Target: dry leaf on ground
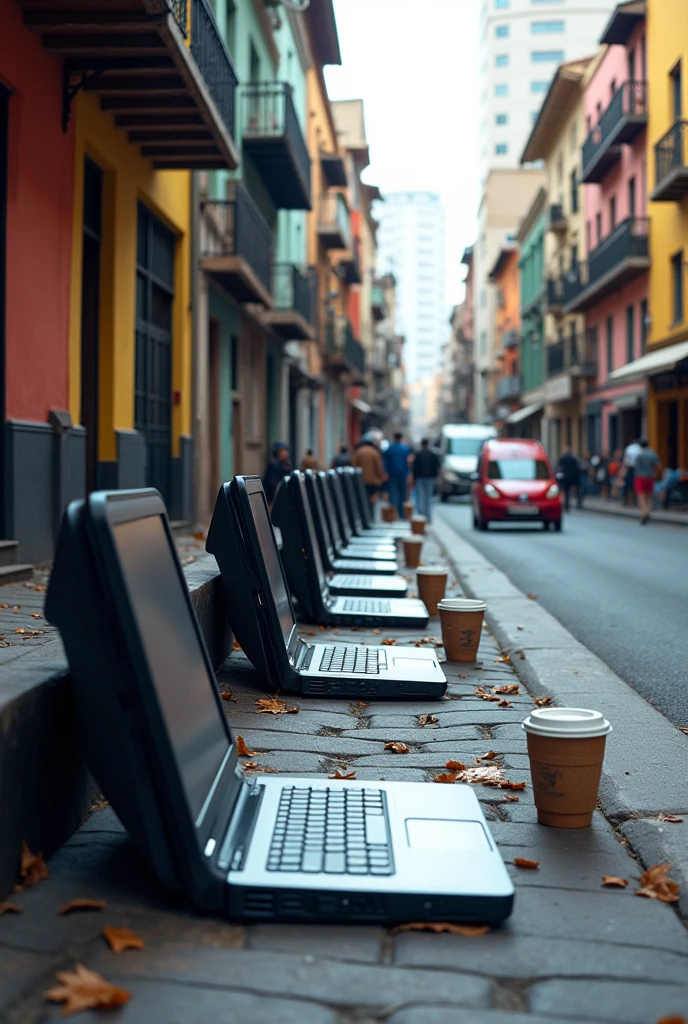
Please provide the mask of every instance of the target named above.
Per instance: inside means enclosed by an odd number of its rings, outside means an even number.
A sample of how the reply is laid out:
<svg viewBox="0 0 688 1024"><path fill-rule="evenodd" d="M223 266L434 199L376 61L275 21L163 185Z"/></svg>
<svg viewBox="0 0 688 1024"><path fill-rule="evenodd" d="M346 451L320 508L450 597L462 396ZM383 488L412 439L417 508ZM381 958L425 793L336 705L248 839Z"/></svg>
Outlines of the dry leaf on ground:
<svg viewBox="0 0 688 1024"><path fill-rule="evenodd" d="M42 853L33 855L25 841L23 842L20 857L20 883L16 888L17 890L30 888L37 884L40 880L50 878L50 871L44 861Z"/></svg>
<svg viewBox="0 0 688 1024"><path fill-rule="evenodd" d="M233 690L225 690L220 693L221 699L224 701L228 702L230 701L238 703L238 701L233 698Z"/></svg>
<svg viewBox="0 0 688 1024"><path fill-rule="evenodd" d="M381 631L383 630L375 628L377 629L373 629L370 631L372 634L379 635L383 632Z"/></svg>
<svg viewBox="0 0 688 1024"><path fill-rule="evenodd" d="M399 754L405 754L409 752L409 747L402 742L388 742L384 744L384 750L389 750L394 753Z"/></svg>
<svg viewBox="0 0 688 1024"><path fill-rule="evenodd" d="M514 794L506 793L504 796L504 802L519 802L520 798Z"/></svg>
<svg viewBox="0 0 688 1024"><path fill-rule="evenodd" d="M474 692L474 695L484 700L491 702L499 702L499 698L492 694L487 693L482 687L478 687Z"/></svg>
<svg viewBox="0 0 688 1024"><path fill-rule="evenodd" d="M205 542L206 538L205 531L201 531L194 532L193 537L196 541L201 541Z"/></svg>
<svg viewBox="0 0 688 1024"><path fill-rule="evenodd" d="M445 922L411 922L409 923L401 924L391 929L391 934L396 934L411 931L428 931L436 933L447 933L471 937L476 937L484 935L491 931L491 927L487 925L464 925Z"/></svg>
<svg viewBox="0 0 688 1024"><path fill-rule="evenodd" d="M4 603L0 604L0 609L9 609L9 605Z"/></svg>
<svg viewBox="0 0 688 1024"><path fill-rule="evenodd" d="M516 783L511 781L507 779L503 779L499 784L499 788L513 790L525 790L526 786L526 782L524 781Z"/></svg>
<svg viewBox="0 0 688 1024"><path fill-rule="evenodd" d="M533 593L528 593L527 595L528 599L532 600L536 600L537 599L535 594Z"/></svg>
<svg viewBox="0 0 688 1024"><path fill-rule="evenodd" d="M553 697L540 697L538 698L534 698L534 704L539 707L548 706L553 703Z"/></svg>
<svg viewBox="0 0 688 1024"><path fill-rule="evenodd" d="M357 702L355 706L359 709L362 709L367 707L370 705L366 702L361 701Z"/></svg>
<svg viewBox="0 0 688 1024"><path fill-rule="evenodd" d="M670 863L651 866L640 876L640 882L641 888L634 894L668 903L676 903L679 899L680 884L668 878L668 872L671 867Z"/></svg>
<svg viewBox="0 0 688 1024"><path fill-rule="evenodd" d="M456 782L458 777L458 773L442 773L433 779L434 783L441 783L452 784Z"/></svg>
<svg viewBox="0 0 688 1024"><path fill-rule="evenodd" d="M668 1016L665 1016L659 1019L655 1024L687 1024L687 1020L685 1016L679 1015L672 1015Z"/></svg>
<svg viewBox="0 0 688 1024"><path fill-rule="evenodd" d="M241 646L236 639L233 640L232 649L234 651L240 651L242 650Z"/></svg>
<svg viewBox="0 0 688 1024"><path fill-rule="evenodd" d="M688 727L678 727L679 731L680 731L685 734L688 734Z"/></svg>
<svg viewBox="0 0 688 1024"><path fill-rule="evenodd" d="M277 697L272 698L264 698L256 700L255 703L259 709L257 713L270 713L274 715L292 713L298 713L299 707L287 707L286 701Z"/></svg>
<svg viewBox="0 0 688 1024"><path fill-rule="evenodd" d="M256 751L253 751L248 748L242 735L237 735L236 740L237 752L238 756L246 756L251 757L255 755Z"/></svg>
<svg viewBox="0 0 688 1024"><path fill-rule="evenodd" d="M243 767L244 771L253 771L257 773L268 774L279 774L279 769L273 767L262 765L256 762L253 761L249 762L244 762Z"/></svg>
<svg viewBox="0 0 688 1024"><path fill-rule="evenodd" d="M10 902L0 902L0 916L9 913L20 914L24 912L22 908L15 904Z"/></svg>
<svg viewBox="0 0 688 1024"><path fill-rule="evenodd" d="M343 773L336 769L335 773L328 776L329 779L356 779L356 772L352 771L348 773Z"/></svg>
<svg viewBox="0 0 688 1024"><path fill-rule="evenodd" d="M396 645L397 641L396 639L392 638L385 638L381 641L381 645L386 646Z"/></svg>
<svg viewBox="0 0 688 1024"><path fill-rule="evenodd" d="M510 664L511 662L511 658L509 654L496 658L495 661L497 663L505 663Z"/></svg>
<svg viewBox="0 0 688 1024"><path fill-rule="evenodd" d="M507 684L500 686L494 688L493 692L496 694L507 694L520 695L519 684L515 683L513 684Z"/></svg>
<svg viewBox="0 0 688 1024"><path fill-rule="evenodd" d="M99 911L105 908L107 901L100 899L94 899L82 898L70 901L59 910L59 915L64 915L81 910L95 910Z"/></svg>
<svg viewBox="0 0 688 1024"><path fill-rule="evenodd" d="M108 982L99 974L86 968L78 963L73 971L56 972L56 977L60 983L44 993L46 1000L63 1004L62 1015L67 1016L91 1009L112 1009L122 1006L131 999L130 993Z"/></svg>
<svg viewBox="0 0 688 1024"><path fill-rule="evenodd" d="M419 725L422 727L433 724L438 724L439 720L437 716L432 714L426 714L420 716L419 721Z"/></svg>
<svg viewBox="0 0 688 1024"><path fill-rule="evenodd" d="M141 950L145 949L145 944L144 940L127 927L118 928L111 926L104 926L102 934L115 954L118 954L129 949L137 949Z"/></svg>
<svg viewBox="0 0 688 1024"><path fill-rule="evenodd" d="M676 815L666 815L661 811L656 820L661 822L674 823L680 823L684 821L683 817Z"/></svg>
<svg viewBox="0 0 688 1024"><path fill-rule="evenodd" d="M493 759L497 756L495 751L491 750L484 755L475 758L476 762L484 761L488 760L488 761Z"/></svg>
<svg viewBox="0 0 688 1024"><path fill-rule="evenodd" d="M609 887L626 888L628 884L628 880L615 876L608 876L604 875L602 879L602 886Z"/></svg>
<svg viewBox="0 0 688 1024"><path fill-rule="evenodd" d="M23 634L27 632L24 628L19 628L14 631L15 634Z"/></svg>
<svg viewBox="0 0 688 1024"><path fill-rule="evenodd" d="M466 765L464 763L454 760L449 760L444 766L451 771L458 772L466 769Z"/></svg>
<svg viewBox="0 0 688 1024"><path fill-rule="evenodd" d="M520 868L533 870L539 868L540 861L526 858L514 857L512 863L516 866Z"/></svg>
<svg viewBox="0 0 688 1024"><path fill-rule="evenodd" d="M40 613L32 613L31 617L35 619L41 619L42 617Z"/></svg>
<svg viewBox="0 0 688 1024"><path fill-rule="evenodd" d="M512 707L512 703L510 701L504 700L500 700L497 706L500 708L505 708Z"/></svg>

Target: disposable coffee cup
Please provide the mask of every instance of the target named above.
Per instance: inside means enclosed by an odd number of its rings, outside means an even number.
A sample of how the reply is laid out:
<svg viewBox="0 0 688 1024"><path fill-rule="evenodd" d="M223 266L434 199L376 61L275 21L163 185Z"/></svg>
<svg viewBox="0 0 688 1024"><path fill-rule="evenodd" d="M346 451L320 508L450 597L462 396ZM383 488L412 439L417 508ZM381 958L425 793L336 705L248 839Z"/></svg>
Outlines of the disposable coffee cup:
<svg viewBox="0 0 688 1024"><path fill-rule="evenodd" d="M438 603L444 599L449 568L441 566L422 566L417 569L417 582L419 598L423 601L430 616L438 616Z"/></svg>
<svg viewBox="0 0 688 1024"><path fill-rule="evenodd" d="M414 505L412 501L408 500L403 503L404 517L406 520L410 519L413 513Z"/></svg>
<svg viewBox="0 0 688 1024"><path fill-rule="evenodd" d="M476 660L486 608L486 604L482 600L463 598L445 598L438 603L443 643L447 659L451 661L471 662Z"/></svg>
<svg viewBox="0 0 688 1024"><path fill-rule="evenodd" d="M411 531L413 534L424 535L427 522L427 518L421 515L411 516Z"/></svg>
<svg viewBox="0 0 688 1024"><path fill-rule="evenodd" d="M612 727L600 712L586 709L549 707L534 709L521 725L526 733L534 797L539 823L560 828L578 828L590 826L597 799L607 735L612 731Z"/></svg>
<svg viewBox="0 0 688 1024"><path fill-rule="evenodd" d="M415 568L419 566L421 550L423 542L423 537L412 535L407 537L402 537L402 542L404 551L405 563L408 568Z"/></svg>
<svg viewBox="0 0 688 1024"><path fill-rule="evenodd" d="M389 504L382 507L381 512L382 520L385 522L392 522L396 521L397 517L397 511L395 506Z"/></svg>

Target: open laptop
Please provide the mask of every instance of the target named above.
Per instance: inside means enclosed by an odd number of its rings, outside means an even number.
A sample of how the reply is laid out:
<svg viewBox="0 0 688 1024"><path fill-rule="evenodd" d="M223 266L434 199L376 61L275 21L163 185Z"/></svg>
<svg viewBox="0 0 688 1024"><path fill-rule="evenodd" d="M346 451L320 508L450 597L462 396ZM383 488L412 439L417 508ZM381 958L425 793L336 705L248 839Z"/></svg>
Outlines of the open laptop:
<svg viewBox="0 0 688 1024"><path fill-rule="evenodd" d="M417 647L352 645L344 643L308 643L300 638L260 478L238 476L220 488L206 543L207 550L215 555L221 571L228 621L247 657L274 687L315 695L375 697L442 697L446 689L446 680L434 650Z"/></svg>
<svg viewBox="0 0 688 1024"><path fill-rule="evenodd" d="M399 520L393 523L375 522L363 479L363 473L361 467L348 467L348 471L353 474L355 486L355 497L362 523L364 528L374 528L377 533L393 537L400 537L407 536L411 531L411 525L409 520Z"/></svg>
<svg viewBox="0 0 688 1024"><path fill-rule="evenodd" d="M292 593L311 620L322 625L377 626L425 628L430 618L423 602L417 599L362 596L332 596L329 592L327 576L322 564L302 473L294 471L280 483L272 508L272 521L281 529L283 541L281 556L287 579Z"/></svg>
<svg viewBox="0 0 688 1024"><path fill-rule="evenodd" d="M303 475L321 562L325 570L334 573L328 579L329 592L334 595L361 596L364 592L367 596L386 597L405 597L409 588L406 579L400 575L360 574L356 570L348 571L349 565L338 560L329 538L329 530L326 520L316 476L312 470L306 470ZM342 571L338 571L335 567L338 563Z"/></svg>
<svg viewBox="0 0 688 1024"><path fill-rule="evenodd" d="M324 563L328 571L361 572L378 575L397 573L398 562L387 559L372 558L367 548L352 554L340 532L339 521L335 513L334 503L327 473L323 470L312 473L316 488L321 500L323 516L321 520L328 549L331 553Z"/></svg>
<svg viewBox="0 0 688 1024"><path fill-rule="evenodd" d="M343 546L342 550L353 554L381 558L395 558L396 549L394 538L370 538L355 537L346 511L344 494L339 474L335 469L325 471L324 483L330 492L334 514L342 541Z"/></svg>
<svg viewBox="0 0 688 1024"><path fill-rule="evenodd" d="M511 913L515 892L474 793L468 785L440 786L409 782L334 781L283 776L249 778L240 767L233 738L174 545L162 499L156 491L96 493L67 507L46 604L46 616L60 628L70 665L75 703L89 764L104 793L163 885L183 892L198 909L250 920L348 921L463 920L499 922Z"/></svg>
<svg viewBox="0 0 688 1024"><path fill-rule="evenodd" d="M370 526L364 521L358 499L355 472L354 468L342 467L335 471L339 477L344 499L344 508L353 537L351 542L356 543L362 540L372 543L393 543L398 539L409 534L410 522L403 521L402 530L399 529L399 524L390 524L391 529L383 524Z"/></svg>

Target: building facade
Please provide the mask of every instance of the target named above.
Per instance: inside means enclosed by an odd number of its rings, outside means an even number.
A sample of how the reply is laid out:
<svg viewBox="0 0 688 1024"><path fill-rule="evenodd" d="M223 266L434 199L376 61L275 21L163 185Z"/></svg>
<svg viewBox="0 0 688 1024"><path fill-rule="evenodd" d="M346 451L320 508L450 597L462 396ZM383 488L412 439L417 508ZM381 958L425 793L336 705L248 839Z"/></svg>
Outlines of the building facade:
<svg viewBox="0 0 688 1024"><path fill-rule="evenodd" d="M495 425L501 427L510 414L520 408L520 288L519 255L516 246L504 244L490 273L489 279L496 291L496 303L495 342L497 353L496 359L497 365Z"/></svg>
<svg viewBox="0 0 688 1024"><path fill-rule="evenodd" d="M536 194L521 223L516 237L519 247L519 271L521 338L520 345L521 385L520 401L522 407L508 416L506 422L509 434L543 440L543 413L545 402L545 348L544 344L545 284L544 274L548 195L546 188L542 186Z"/></svg>

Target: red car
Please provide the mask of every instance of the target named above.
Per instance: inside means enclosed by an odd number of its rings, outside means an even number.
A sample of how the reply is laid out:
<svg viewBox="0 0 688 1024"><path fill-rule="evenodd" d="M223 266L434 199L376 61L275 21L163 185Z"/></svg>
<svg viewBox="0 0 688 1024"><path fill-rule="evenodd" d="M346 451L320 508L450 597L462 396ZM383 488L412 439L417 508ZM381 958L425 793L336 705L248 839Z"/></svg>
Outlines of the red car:
<svg viewBox="0 0 688 1024"><path fill-rule="evenodd" d="M476 529L486 530L490 522L540 521L546 531L552 523L556 532L562 529L562 497L554 472L542 445L539 441L520 439L495 439L484 442L472 486L473 524Z"/></svg>

